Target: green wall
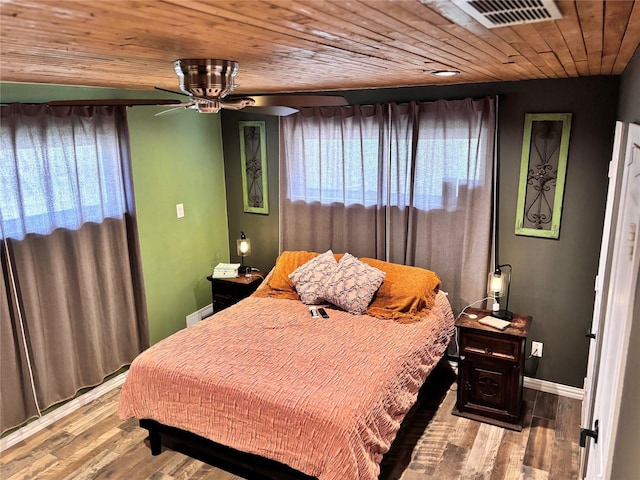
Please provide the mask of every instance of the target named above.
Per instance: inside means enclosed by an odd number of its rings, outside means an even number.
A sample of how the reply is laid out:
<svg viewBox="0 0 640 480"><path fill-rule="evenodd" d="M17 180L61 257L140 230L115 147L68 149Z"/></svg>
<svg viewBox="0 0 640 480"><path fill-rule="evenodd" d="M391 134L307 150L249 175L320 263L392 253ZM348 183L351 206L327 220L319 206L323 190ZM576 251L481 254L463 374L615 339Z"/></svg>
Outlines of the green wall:
<svg viewBox="0 0 640 480"><path fill-rule="evenodd" d="M211 287L206 277L217 262L227 262L229 255L223 162L219 115L200 114L190 111L181 111L156 117L152 114L161 108L131 108L128 114L139 232L152 344L185 326L185 316L211 302ZM177 219L176 206L179 202L184 205L185 216Z"/></svg>
<svg viewBox="0 0 640 480"><path fill-rule="evenodd" d="M205 279L216 263L229 261L229 251L220 116L201 114L184 110L156 117L155 113L162 111L165 107L134 107L128 109L128 117L135 197L148 312L151 343L156 342L185 326L185 316L211 303L210 283ZM3 103L16 102L39 102L57 99L110 98L161 98L166 96L158 92L78 87L2 83L0 87L0 99ZM184 203L185 217L180 219L176 218L176 203Z"/></svg>

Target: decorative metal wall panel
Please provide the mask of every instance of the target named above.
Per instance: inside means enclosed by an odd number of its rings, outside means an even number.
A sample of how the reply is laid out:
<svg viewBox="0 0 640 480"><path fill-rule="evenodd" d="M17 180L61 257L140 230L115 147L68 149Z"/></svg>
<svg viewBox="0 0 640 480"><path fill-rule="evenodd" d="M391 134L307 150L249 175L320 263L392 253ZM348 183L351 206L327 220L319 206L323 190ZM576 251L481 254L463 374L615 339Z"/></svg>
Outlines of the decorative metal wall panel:
<svg viewBox="0 0 640 480"><path fill-rule="evenodd" d="M559 238L560 224L565 181L571 121L571 113L560 114L527 114L525 118L517 210L515 234L555 239Z"/></svg>
<svg viewBox="0 0 640 480"><path fill-rule="evenodd" d="M265 121L240 121L239 125L240 131L240 151L242 176L244 212L265 214L269 214L268 197L266 142Z"/></svg>

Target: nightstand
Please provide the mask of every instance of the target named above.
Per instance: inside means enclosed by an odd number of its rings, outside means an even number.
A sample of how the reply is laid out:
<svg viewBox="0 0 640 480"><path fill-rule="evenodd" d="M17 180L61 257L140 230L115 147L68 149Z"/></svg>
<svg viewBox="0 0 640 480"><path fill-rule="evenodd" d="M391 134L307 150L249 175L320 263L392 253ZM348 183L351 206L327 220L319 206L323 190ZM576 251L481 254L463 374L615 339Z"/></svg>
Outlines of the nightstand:
<svg viewBox="0 0 640 480"><path fill-rule="evenodd" d="M265 275L262 271L254 271L250 276L240 275L236 277L222 278L213 278L209 276L206 278L211 282L212 292L212 299L213 311L215 313L236 303L252 294L258 287L261 283Z"/></svg>
<svg viewBox="0 0 640 480"><path fill-rule="evenodd" d="M471 308L466 310L466 314L475 314L479 318L472 319L463 314L456 322L460 352L460 362L458 369L457 403L453 414L518 431L522 430L520 419L522 411L522 401L526 339L532 322L532 317L514 313L510 326L502 331L479 323L480 318L491 315L491 311Z"/></svg>

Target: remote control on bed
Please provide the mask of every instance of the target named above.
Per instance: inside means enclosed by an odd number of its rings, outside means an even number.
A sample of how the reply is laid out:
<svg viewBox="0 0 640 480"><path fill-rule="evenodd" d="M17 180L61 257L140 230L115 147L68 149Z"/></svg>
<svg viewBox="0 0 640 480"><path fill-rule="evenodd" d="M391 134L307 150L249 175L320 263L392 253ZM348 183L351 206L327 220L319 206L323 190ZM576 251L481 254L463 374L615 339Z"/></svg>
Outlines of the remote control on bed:
<svg viewBox="0 0 640 480"><path fill-rule="evenodd" d="M324 308L318 308L318 314L319 312L321 316L326 319L330 317L329 316L325 310Z"/></svg>

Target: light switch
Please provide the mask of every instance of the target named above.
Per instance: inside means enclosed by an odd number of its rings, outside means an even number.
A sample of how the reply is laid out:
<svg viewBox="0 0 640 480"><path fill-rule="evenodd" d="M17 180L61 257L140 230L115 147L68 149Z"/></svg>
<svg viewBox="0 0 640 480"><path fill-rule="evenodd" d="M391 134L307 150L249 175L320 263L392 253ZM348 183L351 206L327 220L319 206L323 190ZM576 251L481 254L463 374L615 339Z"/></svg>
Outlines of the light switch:
<svg viewBox="0 0 640 480"><path fill-rule="evenodd" d="M184 205L181 203L177 204L176 205L176 210L177 218L183 218L184 216Z"/></svg>

